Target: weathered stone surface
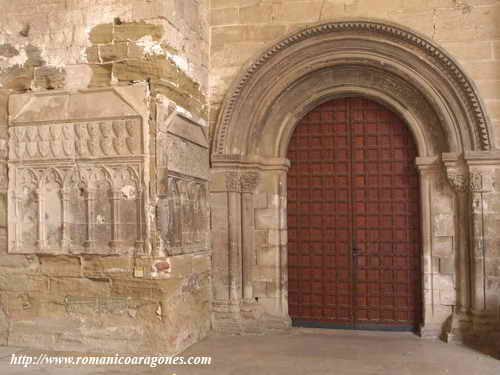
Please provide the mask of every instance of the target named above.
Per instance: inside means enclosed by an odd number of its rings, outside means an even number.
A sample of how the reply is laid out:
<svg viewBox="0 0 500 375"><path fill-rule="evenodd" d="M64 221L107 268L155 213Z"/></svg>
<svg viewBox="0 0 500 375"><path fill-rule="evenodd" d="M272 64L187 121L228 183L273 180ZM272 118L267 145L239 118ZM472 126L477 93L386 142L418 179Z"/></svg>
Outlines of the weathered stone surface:
<svg viewBox="0 0 500 375"><path fill-rule="evenodd" d="M179 118L170 130L168 126L161 129L165 137L174 137L204 151L188 164L169 155L192 157L192 151L175 144L166 148L148 149L156 140L150 131L157 127L145 120L157 109L149 106L152 97L145 84L123 87L55 93L12 95L9 103L10 147L10 174L10 218L4 221L11 229L10 254L0 256L0 294L8 325L16 332L5 332L0 314L0 343L6 334L15 345L60 349L95 350L112 347L117 351L140 352L158 350L175 353L204 337L210 328L209 293L210 258L209 254L207 185L208 171L208 142L203 127L193 119ZM157 216L166 223L156 228L156 210L150 209L149 202L156 202L155 186L174 204L167 206L166 216ZM149 160L157 161L166 178L157 184L155 169L147 169ZM178 190L168 192L174 184L168 179L177 179ZM154 257L165 253L181 255L172 258ZM156 241L159 228L165 241ZM65 320L67 324L57 324L58 320ZM23 256L11 253L33 254Z"/></svg>
<svg viewBox="0 0 500 375"><path fill-rule="evenodd" d="M57 256L39 256L40 264L40 272L45 275L53 277L81 277L81 260L79 257Z"/></svg>
<svg viewBox="0 0 500 375"><path fill-rule="evenodd" d="M65 69L47 66L35 68L34 73L34 80L33 84L34 88L41 89L60 89L65 87L66 73Z"/></svg>
<svg viewBox="0 0 500 375"><path fill-rule="evenodd" d="M0 345L5 346L8 344L9 329L9 325L8 318L4 310L0 299Z"/></svg>

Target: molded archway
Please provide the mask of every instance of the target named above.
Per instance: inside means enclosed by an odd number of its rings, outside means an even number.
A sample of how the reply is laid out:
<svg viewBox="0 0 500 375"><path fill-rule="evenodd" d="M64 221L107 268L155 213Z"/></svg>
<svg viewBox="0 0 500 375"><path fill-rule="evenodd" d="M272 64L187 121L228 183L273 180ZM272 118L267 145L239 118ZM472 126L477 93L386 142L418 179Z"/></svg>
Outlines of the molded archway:
<svg viewBox="0 0 500 375"><path fill-rule="evenodd" d="M256 139L267 140L269 136L276 141L276 128L284 129L297 121L295 106L286 104L286 98L304 98L304 91L320 83L323 90L316 90L311 97L318 99L327 95L327 90L340 92L351 87L359 90L376 89L373 98L386 96L386 104L400 105L399 112L419 120L410 123L414 132L427 139L428 149L424 150L421 138L419 144L421 156L432 154L431 135L439 135L439 152L451 152L488 150L492 147L487 116L473 83L453 59L442 49L418 34L403 27L392 24L361 20L357 21L344 21L318 24L292 34L276 43L244 68L229 90L220 114L214 140L212 154L216 158L220 155L263 155L275 157L284 156L279 140L272 145L259 145ZM324 82L319 79L318 72L323 72L323 77L330 72L335 76ZM344 69L350 69L350 78L338 73ZM277 116L281 121L275 122Z"/></svg>
<svg viewBox="0 0 500 375"><path fill-rule="evenodd" d="M423 270L424 290L424 320L421 334L439 336L448 318L462 314L452 325L452 336L469 328L471 310L481 315L487 311L484 277L480 268L469 266L475 254L471 246L482 246L479 231L471 227L481 227L481 217L470 219L474 193L492 191L491 183L481 175L493 151L488 118L473 83L453 59L440 47L404 27L370 20L321 23L296 32L277 42L246 65L229 90L221 109L212 144L212 184L211 191L213 224L214 325L216 329L235 331L255 330L288 325L286 255L287 236L286 209L286 175L289 164L286 153L290 138L301 117L320 104L337 97L362 96L381 103L403 118L414 136L418 150L417 164L420 172Z"/></svg>

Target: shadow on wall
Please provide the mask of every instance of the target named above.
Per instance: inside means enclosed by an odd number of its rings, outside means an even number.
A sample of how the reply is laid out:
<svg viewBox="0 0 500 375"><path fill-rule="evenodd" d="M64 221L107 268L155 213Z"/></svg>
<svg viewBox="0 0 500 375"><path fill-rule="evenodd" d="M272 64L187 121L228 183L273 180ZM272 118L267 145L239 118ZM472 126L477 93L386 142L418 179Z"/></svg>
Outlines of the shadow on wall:
<svg viewBox="0 0 500 375"><path fill-rule="evenodd" d="M500 321L496 325L489 330L479 333L475 336L467 338L464 342L464 345L477 351L482 353L493 357L500 360Z"/></svg>

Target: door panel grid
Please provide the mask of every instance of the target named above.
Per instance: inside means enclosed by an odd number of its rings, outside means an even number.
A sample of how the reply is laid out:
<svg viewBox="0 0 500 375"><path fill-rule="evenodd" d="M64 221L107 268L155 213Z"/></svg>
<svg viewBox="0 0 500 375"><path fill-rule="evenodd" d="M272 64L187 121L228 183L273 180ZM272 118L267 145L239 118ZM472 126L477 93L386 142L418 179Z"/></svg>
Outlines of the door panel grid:
<svg viewBox="0 0 500 375"><path fill-rule="evenodd" d="M403 122L395 115L380 105L365 99L345 98L324 103L308 114L297 127L290 142L288 156L292 163L288 176L289 288L289 313L294 320L331 322L346 326L381 325L415 326L420 319L420 237L418 204L419 194L418 179L415 164L416 150L412 136Z"/></svg>

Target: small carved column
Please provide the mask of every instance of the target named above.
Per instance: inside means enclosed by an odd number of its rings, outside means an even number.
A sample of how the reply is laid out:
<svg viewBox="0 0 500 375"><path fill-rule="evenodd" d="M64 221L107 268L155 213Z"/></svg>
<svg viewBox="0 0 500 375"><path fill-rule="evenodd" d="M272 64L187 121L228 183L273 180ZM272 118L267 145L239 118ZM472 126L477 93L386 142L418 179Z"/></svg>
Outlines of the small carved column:
<svg viewBox="0 0 500 375"><path fill-rule="evenodd" d="M95 189L88 188L86 196L87 210L87 240L84 245L89 249L94 249L96 243L95 239L94 220L95 204L96 196L95 198L96 193Z"/></svg>
<svg viewBox="0 0 500 375"><path fill-rule="evenodd" d="M144 195L144 191L142 187L138 187L137 193L137 197L136 202L137 206L137 239L135 244L136 254L139 255L144 255L145 251L144 243L144 239L143 216L144 212L143 207Z"/></svg>
<svg viewBox="0 0 500 375"><path fill-rule="evenodd" d="M120 235L120 201L122 197L122 194L120 190L113 190L111 194L111 199L112 207L111 205L112 213L112 239L110 243L111 248L117 249L121 246Z"/></svg>
<svg viewBox="0 0 500 375"><path fill-rule="evenodd" d="M241 224L242 215L241 202L241 194L240 175L235 172L228 172L226 175L226 187L228 198L228 265L229 273L228 277L229 289L229 298L232 303L237 303L241 301L242 273L242 268L241 245L242 241Z"/></svg>
<svg viewBox="0 0 500 375"><path fill-rule="evenodd" d="M71 196L70 192L66 187L61 190L62 197L63 209L62 213L63 217L62 219L63 223L62 244L62 248L68 251L71 245L70 224L68 220L70 212L70 202Z"/></svg>
<svg viewBox="0 0 500 375"><path fill-rule="evenodd" d="M45 196L41 187L36 190L36 195L38 199L38 250L45 250L47 247L46 223L44 215L45 211Z"/></svg>
<svg viewBox="0 0 500 375"><path fill-rule="evenodd" d="M258 177L257 173L246 173L241 176L241 205L242 237L242 270L243 292L243 299L248 302L253 301L253 279L252 275L255 263L254 232L255 228L253 194L258 182Z"/></svg>
<svg viewBox="0 0 500 375"><path fill-rule="evenodd" d="M456 312L462 315L467 315L470 311L470 279L469 256L469 230L470 225L469 212L469 202L467 176L464 171L456 171L452 169L447 171L447 178L456 195L457 214L456 212L457 228L456 235L457 253L456 255L458 268L456 277L457 279L457 307Z"/></svg>
<svg viewBox="0 0 500 375"><path fill-rule="evenodd" d="M23 217L22 202L23 201L22 192L15 191L12 197L14 204L15 210L15 214L16 222L14 230L15 230L15 241L13 246L13 250L17 250L23 248L22 227L23 227L22 222Z"/></svg>

